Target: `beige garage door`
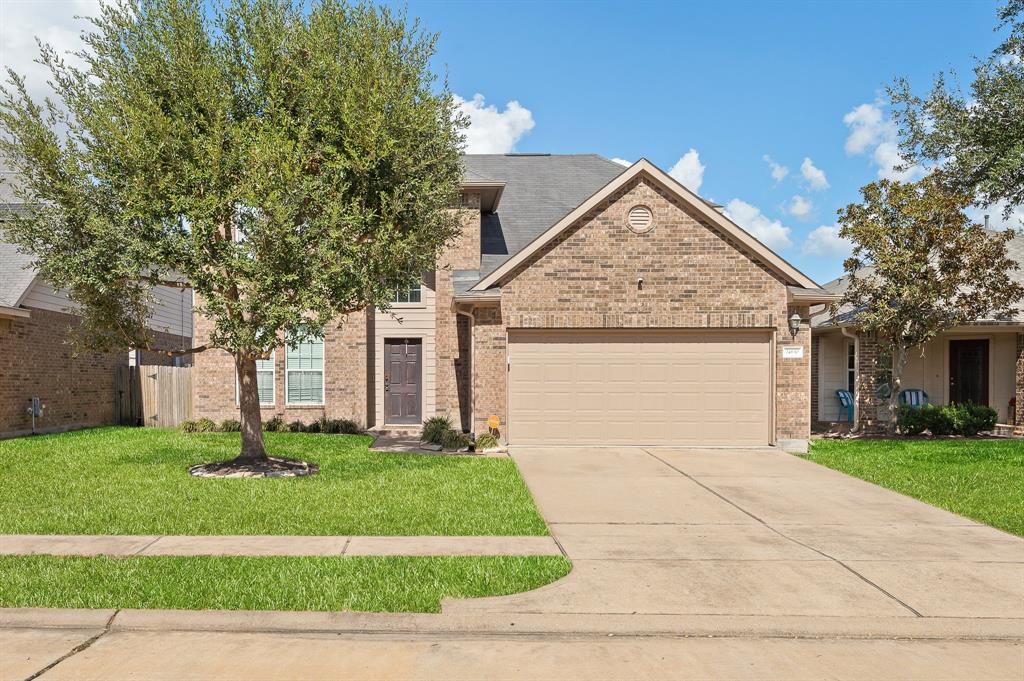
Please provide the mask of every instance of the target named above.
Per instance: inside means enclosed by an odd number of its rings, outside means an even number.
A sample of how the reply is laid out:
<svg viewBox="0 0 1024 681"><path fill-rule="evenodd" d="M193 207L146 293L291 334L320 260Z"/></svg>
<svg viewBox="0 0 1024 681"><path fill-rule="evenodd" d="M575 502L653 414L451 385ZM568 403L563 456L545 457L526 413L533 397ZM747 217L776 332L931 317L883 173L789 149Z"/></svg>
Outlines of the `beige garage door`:
<svg viewBox="0 0 1024 681"><path fill-rule="evenodd" d="M510 331L509 346L509 441L514 444L753 445L767 445L771 440L770 345L767 333L618 330L606 331Z"/></svg>

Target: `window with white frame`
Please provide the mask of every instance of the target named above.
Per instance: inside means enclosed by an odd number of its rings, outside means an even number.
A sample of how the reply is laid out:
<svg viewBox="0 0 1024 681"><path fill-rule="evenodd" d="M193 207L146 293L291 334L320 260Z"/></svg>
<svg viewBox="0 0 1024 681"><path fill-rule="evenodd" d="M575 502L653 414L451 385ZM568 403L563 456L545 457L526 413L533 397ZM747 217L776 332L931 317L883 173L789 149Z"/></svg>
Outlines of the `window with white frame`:
<svg viewBox="0 0 1024 681"><path fill-rule="evenodd" d="M324 344L322 338L312 338L293 347L286 347L286 404L324 404L323 378L324 372Z"/></svg>
<svg viewBox="0 0 1024 681"><path fill-rule="evenodd" d="M398 304L421 303L421 283L417 280L406 286L401 286L397 288L392 302Z"/></svg>
<svg viewBox="0 0 1024 681"><path fill-rule="evenodd" d="M275 358L276 352L272 351L267 359L263 360L258 359L256 362L257 372L257 382L260 404L264 406L273 406L275 403ZM236 405L239 401L239 388L236 374Z"/></svg>

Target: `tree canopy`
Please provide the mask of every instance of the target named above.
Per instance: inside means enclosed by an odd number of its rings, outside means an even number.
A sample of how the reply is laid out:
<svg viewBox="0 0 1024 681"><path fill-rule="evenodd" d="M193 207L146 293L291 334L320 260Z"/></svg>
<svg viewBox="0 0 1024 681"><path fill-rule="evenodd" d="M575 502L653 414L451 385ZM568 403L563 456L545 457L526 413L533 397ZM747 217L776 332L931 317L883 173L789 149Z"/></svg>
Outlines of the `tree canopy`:
<svg viewBox="0 0 1024 681"><path fill-rule="evenodd" d="M372 305L386 309L395 288L433 268L439 251L458 234L457 203L462 173L460 156L464 125L447 88L430 69L436 38L400 12L334 0L228 0L211 8L202 0L125 0L105 6L84 35L80 66L72 66L49 46L41 45L41 60L50 68L56 100L32 101L22 77L12 71L0 93L0 151L23 182L14 190L35 209L11 218L5 236L33 255L41 276L82 306L84 340L93 348L154 347L147 321L152 285L190 286L197 294L196 312L212 322L207 346L234 354L241 382L243 434L249 433L250 454L261 456L254 362L282 342L294 343L318 334L341 315Z"/></svg>
<svg viewBox="0 0 1024 681"><path fill-rule="evenodd" d="M893 388L889 406L894 412L908 351L935 338L941 331L973 321L1011 317L1024 297L1024 288L1009 276L1019 266L1007 255L1006 244L1014 235L1013 231L993 232L971 222L963 210L973 202L971 194L949 194L945 180L938 172L914 184L884 179L861 188L862 201L839 210L840 236L853 242L852 256L843 263L849 284L840 303L832 307L834 315L840 305L855 313L858 328L875 334L892 359Z"/></svg>
<svg viewBox="0 0 1024 681"><path fill-rule="evenodd" d="M956 85L956 74L939 74L928 94L923 97L914 94L910 82L905 78L897 80L889 89L901 135L901 151L909 163L925 161L942 166L946 171L942 176L952 193L970 195L975 202L984 206L1002 203L1007 218L1016 206L1024 205L1024 0L1011 0L999 9L997 30L1008 29L1007 37L988 58L979 61L974 68L974 78L966 95Z"/></svg>

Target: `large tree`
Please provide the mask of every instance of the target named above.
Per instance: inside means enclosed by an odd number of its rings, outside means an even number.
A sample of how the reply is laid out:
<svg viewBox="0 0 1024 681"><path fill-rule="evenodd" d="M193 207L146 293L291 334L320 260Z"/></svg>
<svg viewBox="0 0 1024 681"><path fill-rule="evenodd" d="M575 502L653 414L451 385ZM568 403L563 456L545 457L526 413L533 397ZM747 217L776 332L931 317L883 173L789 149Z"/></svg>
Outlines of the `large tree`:
<svg viewBox="0 0 1024 681"><path fill-rule="evenodd" d="M890 428L895 428L901 379L911 350L935 338L941 331L979 319L996 319L1010 316L1024 297L1024 288L1008 276L1018 265L1007 256L1006 244L1015 234L1009 230L996 234L970 222L963 210L974 200L971 194L948 194L948 182L937 173L915 183L882 180L861 188L862 202L849 205L839 211L840 236L853 242L852 256L843 263L849 283L841 301L833 306L833 315L841 307L854 316L859 329L876 334L884 355L891 357L892 389L889 400Z"/></svg>
<svg viewBox="0 0 1024 681"><path fill-rule="evenodd" d="M335 0L228 0L211 8L202 0L126 0L105 6L84 35L80 66L72 66L49 46L41 45L41 59L51 70L55 101L33 102L20 75L8 71L8 85L0 91L0 151L21 179L20 198L35 207L8 222L5 236L33 255L40 274L82 307L82 340L95 349L155 348L147 322L152 285L191 286L197 294L196 312L211 322L208 343L185 352L219 348L232 353L239 380L242 441L239 463L265 459L255 365L281 343L295 344L319 334L342 315L371 306L386 307L395 287L434 267L436 255L459 231L454 211L461 179L462 120L445 83L439 83L430 68L436 38L398 12Z"/></svg>
<svg viewBox="0 0 1024 681"><path fill-rule="evenodd" d="M1008 217L1015 207L1024 205L1024 0L1011 0L999 9L997 30L1008 30L1007 36L991 55L976 64L968 95L956 87L956 73L951 79L940 73L928 94L923 97L915 95L908 79L897 80L889 89L900 131L901 151L909 163L918 162L941 165L947 172L942 175L950 192L970 195L981 205L1003 204L1004 217Z"/></svg>

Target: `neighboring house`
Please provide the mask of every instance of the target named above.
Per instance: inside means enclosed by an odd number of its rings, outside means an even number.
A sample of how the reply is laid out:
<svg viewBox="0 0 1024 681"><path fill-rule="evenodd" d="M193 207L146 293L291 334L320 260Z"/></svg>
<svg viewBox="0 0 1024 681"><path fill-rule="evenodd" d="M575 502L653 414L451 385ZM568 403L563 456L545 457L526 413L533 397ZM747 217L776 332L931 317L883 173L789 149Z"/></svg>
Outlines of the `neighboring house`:
<svg viewBox="0 0 1024 681"><path fill-rule="evenodd" d="M115 366L132 363L143 365L172 363L169 357L147 352L94 353L84 352L76 354L68 341L68 329L79 322L74 305L62 291L55 290L39 277L30 265L32 258L21 253L11 244L0 242L0 438L31 433L32 419L27 410L33 397L39 397L45 408L42 418L37 420L37 432L48 432L115 423ZM153 309L152 326L162 348L190 347L192 316L190 291L159 287L153 290L158 302ZM0 211L18 210L18 206L0 205Z"/></svg>
<svg viewBox="0 0 1024 681"><path fill-rule="evenodd" d="M940 333L938 337L921 348L912 349L902 379L902 389L923 389L933 404L973 402L995 408L1001 424L1015 424L1017 432L1024 433L1024 309L1019 309L1011 319L984 319ZM825 428L835 423L849 420L836 395L836 390L848 390L856 396L855 421L862 427L870 429L888 421L887 401L881 398L891 377L891 358L880 356L878 343L872 335L858 332L855 311L843 308L834 320L825 308L812 309L812 417L817 427ZM1010 275L1024 284L1024 236L1018 235L1008 245L1009 255L1022 267ZM849 279L842 277L826 284L825 289L838 295L845 291Z"/></svg>
<svg viewBox="0 0 1024 681"><path fill-rule="evenodd" d="M288 421L346 417L373 428L415 428L427 417L444 413L466 431L486 432L489 417L498 417L501 438L516 445L775 445L804 449L810 432L810 306L835 298L708 203L644 159L626 169L597 155L467 155L462 201L464 234L442 257L437 269L397 292L390 311L371 310L346 316L319 341L278 350L258 367L264 419L278 414ZM221 350L195 356L194 416L237 419L236 380L231 357ZM204 343L210 322L196 317L196 343Z"/></svg>

